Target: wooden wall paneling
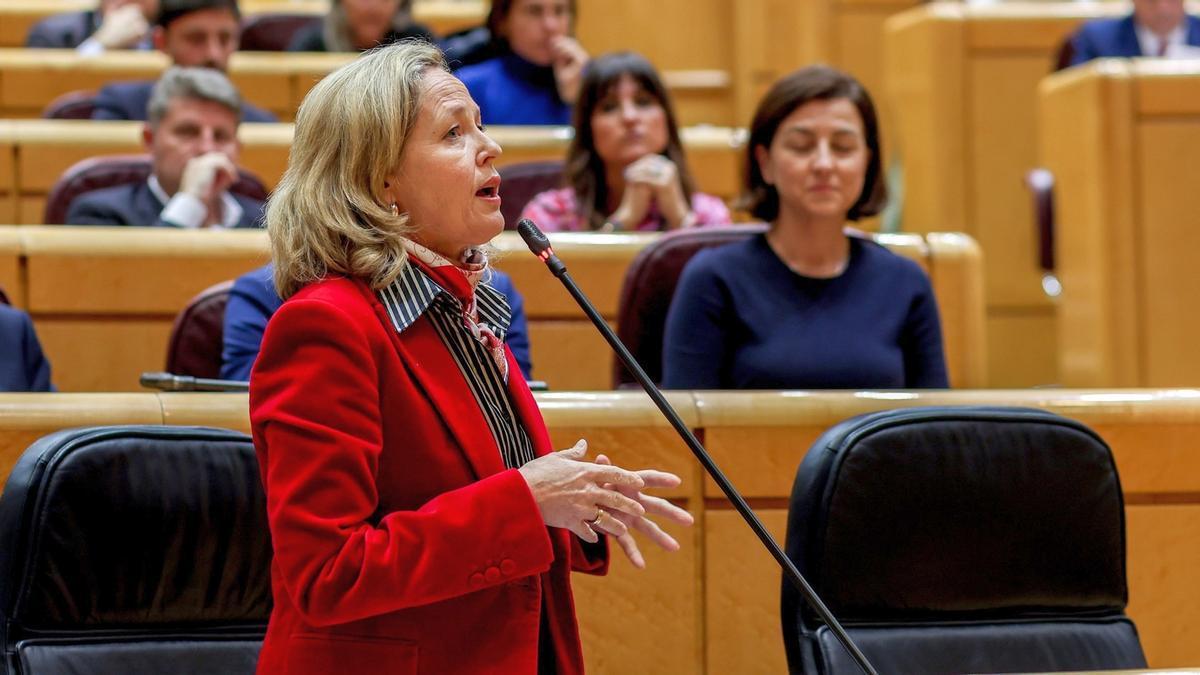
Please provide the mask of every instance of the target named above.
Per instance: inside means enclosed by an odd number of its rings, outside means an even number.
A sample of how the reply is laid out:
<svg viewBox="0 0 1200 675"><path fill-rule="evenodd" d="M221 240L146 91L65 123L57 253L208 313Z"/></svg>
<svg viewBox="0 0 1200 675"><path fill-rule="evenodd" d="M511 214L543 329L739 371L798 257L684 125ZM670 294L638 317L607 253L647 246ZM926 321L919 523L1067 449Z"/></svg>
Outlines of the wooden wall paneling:
<svg viewBox="0 0 1200 675"><path fill-rule="evenodd" d="M978 389L987 386L988 348L985 315L978 309L985 306L983 277L985 266L981 247L969 236L957 233L930 233L925 238L930 250L928 273L943 317L953 310L956 314L943 320L942 328L947 365L951 387Z"/></svg>

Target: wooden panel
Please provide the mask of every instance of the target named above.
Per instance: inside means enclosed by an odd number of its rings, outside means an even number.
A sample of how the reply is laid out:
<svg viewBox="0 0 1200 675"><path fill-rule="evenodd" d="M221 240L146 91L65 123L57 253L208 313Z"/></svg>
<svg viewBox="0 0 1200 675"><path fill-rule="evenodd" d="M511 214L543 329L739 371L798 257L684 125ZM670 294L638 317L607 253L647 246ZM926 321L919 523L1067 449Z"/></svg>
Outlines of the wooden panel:
<svg viewBox="0 0 1200 675"><path fill-rule="evenodd" d="M141 389L138 380L143 372L164 370L168 338L175 315L133 319L105 318L63 318L33 314L35 327L46 355L52 366L52 382L63 392L90 392L137 391Z"/></svg>
<svg viewBox="0 0 1200 675"><path fill-rule="evenodd" d="M634 50L645 56L661 70L702 69L729 69L733 45L726 32L731 20L730 3L723 0L660 0L653 2L638 0L577 0L578 18L575 34L591 55L620 50ZM672 26L664 27L664 17L674 17Z"/></svg>
<svg viewBox="0 0 1200 675"><path fill-rule="evenodd" d="M706 654L709 673L736 674L783 673L788 671L781 631L779 605L781 574L779 568L735 510L708 510L705 515L705 569L704 573L706 625L707 629ZM778 509L767 509L756 513L781 547L786 535L787 511Z"/></svg>
<svg viewBox="0 0 1200 675"><path fill-rule="evenodd" d="M1145 336L1140 355L1143 371L1139 384L1146 386L1193 386L1200 381L1200 358L1197 354L1196 344L1200 331L1200 316L1183 308L1186 300L1200 297L1200 276L1196 272L1194 251L1200 250L1200 233L1194 200L1184 194L1200 183L1200 163L1194 161L1200 151L1200 109L1190 119L1177 121L1142 120L1137 129L1138 167L1140 256L1138 290L1143 309L1136 320L1142 324ZM1192 81L1200 86L1199 71ZM1126 282L1133 281L1123 274L1119 277Z"/></svg>
<svg viewBox="0 0 1200 675"><path fill-rule="evenodd" d="M227 394L196 392L187 392L177 393L165 392L157 394L162 410L164 424L185 426L194 425L215 427L250 433L248 394Z"/></svg>
<svg viewBox="0 0 1200 675"><path fill-rule="evenodd" d="M1132 505L1126 507L1128 585L1130 597L1128 612L1136 624L1148 663L1153 668L1193 667L1198 661L1196 645L1200 645L1200 603L1196 602L1194 571L1200 568L1200 504L1182 505Z"/></svg>
<svg viewBox="0 0 1200 675"><path fill-rule="evenodd" d="M581 391L608 390L612 388L612 357L610 348L594 326L586 319L570 320L530 320L528 325L530 341L532 349L533 379L545 381L551 391Z"/></svg>
<svg viewBox="0 0 1200 675"><path fill-rule="evenodd" d="M22 394L0 393L0 491L2 489L14 464L27 447L40 437L59 430L73 427L114 424L160 424L162 420L161 408L152 394L103 395L91 394Z"/></svg>
<svg viewBox="0 0 1200 675"><path fill-rule="evenodd" d="M931 253L929 258L928 271L941 314L945 353L951 388L981 388L987 386L987 362L988 348L984 317L978 310L984 303L982 250L974 240L963 234L932 233L926 237Z"/></svg>
<svg viewBox="0 0 1200 675"><path fill-rule="evenodd" d="M1054 314L1040 310L1005 309L990 312L986 318L987 334L987 386L1005 388L1055 385L1059 384L1056 323Z"/></svg>

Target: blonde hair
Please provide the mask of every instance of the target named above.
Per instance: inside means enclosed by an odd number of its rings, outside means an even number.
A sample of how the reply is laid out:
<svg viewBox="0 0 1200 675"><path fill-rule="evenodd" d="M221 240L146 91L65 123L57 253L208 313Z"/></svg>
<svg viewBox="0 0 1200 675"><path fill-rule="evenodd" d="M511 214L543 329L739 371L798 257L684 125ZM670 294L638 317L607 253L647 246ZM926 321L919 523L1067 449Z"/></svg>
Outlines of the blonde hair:
<svg viewBox="0 0 1200 675"><path fill-rule="evenodd" d="M397 170L405 143L419 113L423 77L429 69L448 70L439 49L421 40L408 40L372 50L326 76L306 95L297 113L288 167L269 200L266 217L277 292L285 300L305 285L333 273L365 279L375 290L387 286L400 274L407 260L401 240L412 232L406 213L394 214L384 196L384 181Z"/></svg>

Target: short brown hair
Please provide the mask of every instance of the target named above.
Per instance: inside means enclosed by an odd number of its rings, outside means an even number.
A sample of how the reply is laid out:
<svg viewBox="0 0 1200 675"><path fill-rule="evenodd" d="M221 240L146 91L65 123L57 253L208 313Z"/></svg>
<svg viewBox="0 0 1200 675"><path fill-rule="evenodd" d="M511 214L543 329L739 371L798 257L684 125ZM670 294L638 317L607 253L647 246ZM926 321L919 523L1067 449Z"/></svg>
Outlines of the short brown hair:
<svg viewBox="0 0 1200 675"><path fill-rule="evenodd" d="M849 74L826 66L810 66L796 71L778 80L761 100L754 115L746 148L744 172L744 193L738 205L760 220L773 221L779 214L779 196L774 186L767 184L763 177L755 155L756 147L769 148L781 123L798 108L811 101L818 100L847 99L856 107L862 120L866 144L870 154L862 191L859 197L846 214L848 221L878 214L887 202L887 190L882 170L882 150L875 107L865 88Z"/></svg>

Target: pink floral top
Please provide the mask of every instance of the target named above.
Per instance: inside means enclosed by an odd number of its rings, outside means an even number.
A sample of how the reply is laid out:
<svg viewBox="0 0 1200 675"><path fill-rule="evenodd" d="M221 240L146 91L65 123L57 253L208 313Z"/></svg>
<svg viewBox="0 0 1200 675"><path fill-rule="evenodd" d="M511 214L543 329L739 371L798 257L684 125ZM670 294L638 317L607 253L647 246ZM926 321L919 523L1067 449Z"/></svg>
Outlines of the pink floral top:
<svg viewBox="0 0 1200 675"><path fill-rule="evenodd" d="M520 217L530 219L546 232L570 231L586 231L591 229L578 212L576 196L572 187L540 192L527 204ZM697 192L692 195L691 206L694 217L694 226L722 225L731 223L730 211L722 200L714 196ZM650 209L643 221L632 229L640 231L659 231L664 229L666 223L654 204Z"/></svg>

